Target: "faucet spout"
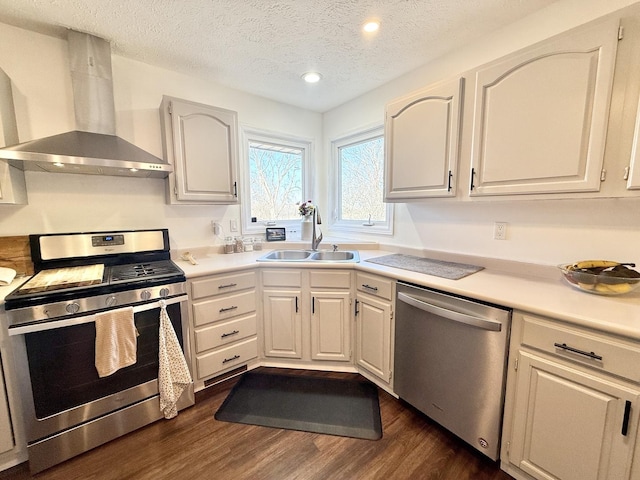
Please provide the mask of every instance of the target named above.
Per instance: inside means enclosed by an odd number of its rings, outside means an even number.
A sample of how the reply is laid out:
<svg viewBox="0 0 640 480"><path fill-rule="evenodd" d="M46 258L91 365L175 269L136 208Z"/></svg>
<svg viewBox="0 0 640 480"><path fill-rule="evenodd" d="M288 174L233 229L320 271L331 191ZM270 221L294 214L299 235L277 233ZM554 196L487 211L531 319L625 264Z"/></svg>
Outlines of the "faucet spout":
<svg viewBox="0 0 640 480"><path fill-rule="evenodd" d="M317 206L315 206L313 213L312 231L311 250L316 251L319 245L322 240L323 236L321 232L317 237L316 232L316 224L320 225L322 223L320 215Z"/></svg>

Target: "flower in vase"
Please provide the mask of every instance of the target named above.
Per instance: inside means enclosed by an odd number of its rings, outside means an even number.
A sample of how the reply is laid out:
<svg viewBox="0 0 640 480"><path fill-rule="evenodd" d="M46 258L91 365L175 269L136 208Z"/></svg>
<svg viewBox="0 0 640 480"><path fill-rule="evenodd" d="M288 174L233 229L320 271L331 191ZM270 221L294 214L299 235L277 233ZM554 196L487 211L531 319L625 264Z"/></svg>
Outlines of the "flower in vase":
<svg viewBox="0 0 640 480"><path fill-rule="evenodd" d="M299 202L297 203L299 215L306 217L312 215L315 209L315 206L313 205L311 200L307 200L306 202Z"/></svg>

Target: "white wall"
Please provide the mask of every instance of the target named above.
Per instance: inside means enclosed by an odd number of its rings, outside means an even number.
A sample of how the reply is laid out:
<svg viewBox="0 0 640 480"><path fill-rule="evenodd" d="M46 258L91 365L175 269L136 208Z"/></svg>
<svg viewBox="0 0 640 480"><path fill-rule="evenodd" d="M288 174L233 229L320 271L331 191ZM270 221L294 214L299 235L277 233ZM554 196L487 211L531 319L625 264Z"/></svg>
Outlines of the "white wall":
<svg viewBox="0 0 640 480"><path fill-rule="evenodd" d="M165 180L26 172L29 205L23 206L0 205L0 236L35 233L145 228L169 228L172 248L184 248L219 243L220 239L214 237L210 224L211 220L222 220L227 233L230 218L239 218L239 208L235 206L216 206L166 205L165 200ZM118 135L157 156L162 158L162 148L158 107L164 94L238 111L239 124L305 137L321 139L322 127L321 114L289 106L174 72L113 55L114 94ZM0 23L0 66L12 80L20 142L75 129L66 41ZM318 140L315 155L320 158L322 145Z"/></svg>
<svg viewBox="0 0 640 480"><path fill-rule="evenodd" d="M547 264L557 264L583 258L607 258L640 262L640 198L628 199L540 200L501 200L475 202L456 200L429 200L395 206L395 236L391 239L377 237L380 242L426 250L436 250ZM327 146L331 140L360 127L383 123L384 106L388 101L430 84L465 72L485 63L634 3L629 0L560 0L547 8L466 47L450 53L420 68L358 98L324 114L324 142ZM493 240L493 225L495 221L508 222L507 241ZM321 171L321 191L328 191L328 157L326 168ZM631 144L630 135L626 141L627 154ZM375 236L365 236L372 241Z"/></svg>

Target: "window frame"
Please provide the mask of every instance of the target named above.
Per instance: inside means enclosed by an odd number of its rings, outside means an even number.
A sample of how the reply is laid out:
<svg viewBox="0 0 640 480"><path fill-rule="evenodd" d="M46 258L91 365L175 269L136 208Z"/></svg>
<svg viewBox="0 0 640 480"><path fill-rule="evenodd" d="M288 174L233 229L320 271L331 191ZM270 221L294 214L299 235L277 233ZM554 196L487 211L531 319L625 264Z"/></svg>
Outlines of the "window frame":
<svg viewBox="0 0 640 480"><path fill-rule="evenodd" d="M302 195L301 202L313 197L310 169L312 162L314 147L314 143L312 139L245 126L241 126L241 153L240 172L242 180L241 190L244 201L241 202L241 234L264 234L266 226L286 227L288 232L290 226L299 228L300 219L282 220L276 220L272 223L267 223L269 219L259 220L255 223L251 222L251 211L250 170L249 159L250 143L255 142L278 145L291 148L300 149L302 153Z"/></svg>
<svg viewBox="0 0 640 480"><path fill-rule="evenodd" d="M337 233L343 232L360 233L389 236L393 235L394 215L394 205L385 201L387 222L375 222L371 227L363 224L368 219L354 220L343 220L339 217L341 210L341 201L342 191L341 178L340 149L355 144L364 142L379 137L384 137L384 126L380 124L359 129L332 139L331 144L331 166L330 170L331 186L330 198L332 215L329 228ZM380 194L384 196L384 191Z"/></svg>

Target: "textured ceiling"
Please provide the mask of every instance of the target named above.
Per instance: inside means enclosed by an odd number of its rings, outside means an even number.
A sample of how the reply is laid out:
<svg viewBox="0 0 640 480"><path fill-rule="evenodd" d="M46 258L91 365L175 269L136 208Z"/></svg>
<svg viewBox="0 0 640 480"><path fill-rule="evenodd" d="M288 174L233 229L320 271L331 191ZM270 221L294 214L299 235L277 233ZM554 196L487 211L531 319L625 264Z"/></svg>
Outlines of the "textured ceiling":
<svg viewBox="0 0 640 480"><path fill-rule="evenodd" d="M0 0L0 21L6 23L65 38L65 29L70 28L102 37L111 42L115 54L206 79L241 90L319 112L326 111L414 69L447 52L470 42L482 35L513 22L550 4L556 0ZM373 17L381 19L381 30L376 34L362 34L361 27L364 21ZM301 81L300 75L311 70L321 71L323 78L319 84L308 85Z"/></svg>

